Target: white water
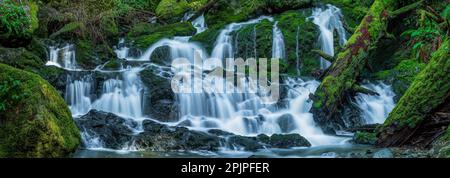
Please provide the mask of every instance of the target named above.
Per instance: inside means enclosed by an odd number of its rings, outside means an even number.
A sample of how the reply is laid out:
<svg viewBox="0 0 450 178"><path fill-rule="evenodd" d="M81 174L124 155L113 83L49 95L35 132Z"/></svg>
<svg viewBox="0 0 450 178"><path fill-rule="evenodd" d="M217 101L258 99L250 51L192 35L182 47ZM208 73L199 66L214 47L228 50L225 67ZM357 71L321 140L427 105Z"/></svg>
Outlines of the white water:
<svg viewBox="0 0 450 178"><path fill-rule="evenodd" d="M200 93L185 93L177 94L177 100L179 104L181 119L173 125L182 124L192 129L201 130L206 130L215 128L237 134L253 136L260 134L264 134L271 135L277 133L298 133L304 136L314 145L329 145L340 144L344 142L345 138L328 136L323 133L320 128L316 127L311 113L308 112L312 104L309 100L309 94L314 92L319 83L315 81L305 81L298 79L289 79L286 84L289 88L287 101L288 101L287 107L281 107L275 104L269 105L263 104L262 99L257 92L249 92L228 94L214 91L206 86L200 86L204 92ZM232 35L235 31L247 25L258 23L265 19L273 21L271 17L264 16L259 18L245 22L229 24L224 30L223 29L217 39L211 55L212 58L221 59L229 58L234 56L233 42L236 43ZM194 66L194 50L200 50L206 56L205 50L200 46L194 43L190 43L185 40L175 38L174 40L164 39L152 45L144 54L141 60L148 60L156 49L162 46L167 46L170 48L171 58L177 58L182 57L188 59ZM284 58L284 42L281 31L275 22L273 30L273 47L274 57ZM292 128L289 131L283 130L279 122L282 116L288 116L288 126ZM178 74L191 75L190 71L178 71ZM224 83L229 84L219 78L215 78L217 83ZM201 68L206 66L195 66L194 69Z"/></svg>
<svg viewBox="0 0 450 178"><path fill-rule="evenodd" d="M312 104L309 98L309 94L313 93L319 84L315 81L305 81L298 79L289 79L285 82L288 88L287 104L283 106L274 104L270 105L264 105L258 93L250 92L229 94L219 93L213 91L193 94L177 94L181 117L179 122L170 124L176 124L184 122L189 122L188 126L192 129L205 130L216 128L236 134L254 136L258 134L293 133L298 133L304 136L311 142L313 146L342 144L346 139L341 137L327 136L315 125L312 115L309 111ZM88 79L76 80L68 84L66 97L70 102L70 107L74 115L82 115L93 109L109 112L128 118L143 120L143 91L144 87L139 76L140 68L129 68L115 77L105 80L102 84L102 91L95 96L95 91L91 88L94 82ZM139 58L130 58L123 40L118 44L116 52L118 57L128 60L151 61L151 57L155 50L163 46L169 47L171 58L187 58L192 64L195 51L201 51L203 58L207 57L206 50L197 44L188 42L190 37L176 37L172 39L164 39L154 44ZM273 21L271 17L262 16L256 19L240 23L232 23L222 30L216 41L211 57L219 59L223 59L234 56L233 42L237 42L233 38L233 32L247 25L258 23L265 19ZM273 57L284 58L284 43L281 31L275 22L273 29ZM101 142L93 138L85 143L91 143L90 148L98 147ZM281 117L288 117L288 130L282 128ZM167 69L160 65L162 73Z"/></svg>
<svg viewBox="0 0 450 178"><path fill-rule="evenodd" d="M245 26L261 22L263 20L268 20L273 21L273 17L264 16L260 16L262 17L245 22L237 23L233 23L226 26L220 33L216 40L211 56L211 58L221 59L223 60L227 58L234 58L233 39L232 33L240 29Z"/></svg>
<svg viewBox="0 0 450 178"><path fill-rule="evenodd" d="M63 68L68 70L72 70L76 69L76 65L75 50L74 45L68 44L67 45L61 48L51 47L49 47L50 52L49 53L49 61L45 64L48 66L55 66L61 68Z"/></svg>
<svg viewBox="0 0 450 178"><path fill-rule="evenodd" d="M395 94L393 91L391 86L382 83L377 84L369 84L362 86L376 92L380 95L379 96L373 95L362 94L358 94L356 98L356 102L362 111L362 118L365 120L366 124L376 124L374 123L383 124L386 119L395 106L394 98Z"/></svg>
<svg viewBox="0 0 450 178"><path fill-rule="evenodd" d="M320 31L319 42L321 46L321 50L327 54L333 56L335 55L334 42L334 31L337 31L339 38L339 44L344 45L347 41L346 33L341 20L343 16L340 9L332 5L327 4L325 8L315 8L311 17L310 17L317 26L319 27ZM332 64L326 60L321 57L320 59L321 61L320 63L322 70L327 68Z"/></svg>
<svg viewBox="0 0 450 178"><path fill-rule="evenodd" d="M200 16L193 21L192 22L193 27L196 28L197 31L195 32L198 34L204 32L206 29L207 31L207 24L206 26L204 15L202 15Z"/></svg>
<svg viewBox="0 0 450 178"><path fill-rule="evenodd" d="M95 109L112 113L116 114L121 116L134 118L138 119L143 117L142 111L143 103L143 85L138 74L143 69L137 68L128 68L122 75L114 79L106 80L103 84L101 97L94 102L92 106Z"/></svg>
<svg viewBox="0 0 450 178"><path fill-rule="evenodd" d="M273 45L272 52L272 58L279 59L285 59L285 47L284 38L281 29L278 28L278 21L274 23L273 28L273 42L272 47Z"/></svg>
<svg viewBox="0 0 450 178"><path fill-rule="evenodd" d="M124 59L128 58L130 48L126 46L125 41L125 39L121 38L119 41L118 45L117 45L115 50L114 50L116 54L119 59Z"/></svg>
<svg viewBox="0 0 450 178"><path fill-rule="evenodd" d="M93 88L93 80L91 76L87 75L81 79L73 80L70 74L67 78L67 82L66 89L65 99L68 104L73 116L81 116L87 113L91 108L91 96L94 89Z"/></svg>

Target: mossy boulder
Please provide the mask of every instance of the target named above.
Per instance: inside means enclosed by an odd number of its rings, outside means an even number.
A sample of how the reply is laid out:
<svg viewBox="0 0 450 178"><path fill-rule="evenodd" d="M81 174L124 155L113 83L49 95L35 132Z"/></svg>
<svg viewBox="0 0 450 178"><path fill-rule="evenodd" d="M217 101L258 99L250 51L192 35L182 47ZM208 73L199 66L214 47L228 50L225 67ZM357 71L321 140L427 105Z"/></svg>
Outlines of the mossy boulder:
<svg viewBox="0 0 450 178"><path fill-rule="evenodd" d="M195 34L196 30L191 23L187 22L180 22L176 23L162 26L157 26L155 27L149 24L139 24L133 28L127 36L130 41L134 41L134 45L138 48L144 50L153 44L160 40L164 38L170 38L176 36L191 36Z"/></svg>
<svg viewBox="0 0 450 178"><path fill-rule="evenodd" d="M0 96L2 105L0 115L1 120L0 129L0 157L64 157L75 151L80 143L80 134L72 118L71 113L64 101L54 88L46 81L37 75L2 64L0 64L0 90Z"/></svg>
<svg viewBox="0 0 450 178"><path fill-rule="evenodd" d="M20 69L40 75L43 78L48 81L56 88L60 91L65 90L65 82L66 78L64 74L64 70L56 67L50 66L45 66L46 60L36 55L38 51L41 52L46 52L44 51L40 51L38 47L31 47L35 52L31 52L24 48L4 48L0 47L0 63L7 64L16 68Z"/></svg>
<svg viewBox="0 0 450 178"><path fill-rule="evenodd" d="M311 0L285 0L281 1L271 0L231 0L233 1L225 0L218 0L218 2L209 10L205 16L207 24L212 28L219 27L223 27L227 24L234 22L239 22L247 20L265 14L272 14L279 13L284 11L298 9L306 7L311 6L313 1Z"/></svg>

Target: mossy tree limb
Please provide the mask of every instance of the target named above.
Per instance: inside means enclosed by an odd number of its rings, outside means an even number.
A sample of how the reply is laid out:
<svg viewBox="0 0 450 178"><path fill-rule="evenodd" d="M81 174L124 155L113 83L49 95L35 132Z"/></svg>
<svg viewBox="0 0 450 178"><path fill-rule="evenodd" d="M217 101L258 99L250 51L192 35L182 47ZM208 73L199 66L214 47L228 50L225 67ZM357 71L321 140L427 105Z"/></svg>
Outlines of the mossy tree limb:
<svg viewBox="0 0 450 178"><path fill-rule="evenodd" d="M396 9L399 1L387 0L375 0L371 7L344 48L336 57L335 61L330 68L326 71L324 79L313 97L314 104L311 111L314 115L314 119L322 128L327 133L334 133L338 130L345 129L345 124L338 113L342 105L355 84L361 72L366 65L369 52L373 49L375 49L380 38L386 35L387 28L389 20L389 13Z"/></svg>
<svg viewBox="0 0 450 178"><path fill-rule="evenodd" d="M413 144L421 142L430 142L441 134L445 132L445 128L450 124L450 51L450 40L447 39L438 50L433 55L431 60L424 70L419 74L391 113L383 126L379 132L377 146L402 146L408 144Z"/></svg>
<svg viewBox="0 0 450 178"><path fill-rule="evenodd" d="M312 50L312 52L313 52L325 59L331 62L334 62L336 60L334 56L329 55L324 52L320 50Z"/></svg>

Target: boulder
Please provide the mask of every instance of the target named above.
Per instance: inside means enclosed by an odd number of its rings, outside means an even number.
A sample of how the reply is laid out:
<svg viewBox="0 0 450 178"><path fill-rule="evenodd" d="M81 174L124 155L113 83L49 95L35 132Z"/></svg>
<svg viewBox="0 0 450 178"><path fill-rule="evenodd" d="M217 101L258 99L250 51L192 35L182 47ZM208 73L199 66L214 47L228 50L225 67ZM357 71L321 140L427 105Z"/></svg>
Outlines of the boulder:
<svg viewBox="0 0 450 178"><path fill-rule="evenodd" d="M124 144L132 139L133 135L134 135L132 127L136 127L137 123L134 121L125 119L110 113L102 112L103 111L92 110L87 114L75 120L80 130L87 133L89 136L100 139L104 147L114 149L119 149L123 148Z"/></svg>
<svg viewBox="0 0 450 178"><path fill-rule="evenodd" d="M0 64L0 98L3 98L0 102L0 157L64 157L68 156L75 151L80 143L80 134L72 118L71 113L65 102L55 89L46 81L37 75L2 64Z"/></svg>
<svg viewBox="0 0 450 178"><path fill-rule="evenodd" d="M283 133L288 133L296 129L296 124L294 119L292 115L290 114L285 114L278 118L277 122Z"/></svg>

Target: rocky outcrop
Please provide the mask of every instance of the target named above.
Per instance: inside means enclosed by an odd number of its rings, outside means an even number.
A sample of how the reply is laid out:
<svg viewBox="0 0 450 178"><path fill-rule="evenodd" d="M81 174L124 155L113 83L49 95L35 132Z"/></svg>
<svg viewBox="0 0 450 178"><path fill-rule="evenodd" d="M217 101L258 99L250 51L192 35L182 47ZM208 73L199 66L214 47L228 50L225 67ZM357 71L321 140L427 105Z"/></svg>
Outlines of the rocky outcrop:
<svg viewBox="0 0 450 178"><path fill-rule="evenodd" d="M271 136L261 135L254 137L242 136L215 129L205 132L190 130L184 127L170 126L150 120L144 120L141 126L133 120L122 118L113 114L93 110L86 115L76 120L79 128L88 135L93 138L99 138L104 148L117 149L127 148L131 146L144 150L157 151L197 150L201 150L216 151L223 147L240 150L253 151L264 148L279 148L302 147L308 147L312 145L303 137L298 134L275 134Z"/></svg>

